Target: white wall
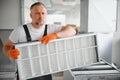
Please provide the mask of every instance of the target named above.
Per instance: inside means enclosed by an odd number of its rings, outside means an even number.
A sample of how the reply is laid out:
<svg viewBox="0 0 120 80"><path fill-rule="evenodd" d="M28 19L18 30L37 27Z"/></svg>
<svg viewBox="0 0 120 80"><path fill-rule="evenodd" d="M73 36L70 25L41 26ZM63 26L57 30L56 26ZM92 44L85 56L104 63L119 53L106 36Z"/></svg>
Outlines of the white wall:
<svg viewBox="0 0 120 80"><path fill-rule="evenodd" d="M66 24L66 16L63 14L50 14L52 15L47 15L47 18L46 23L49 24L64 25Z"/></svg>
<svg viewBox="0 0 120 80"><path fill-rule="evenodd" d="M89 0L89 6L88 21L88 32L106 32L104 33L109 32L114 32L116 29L116 16L117 4L117 0Z"/></svg>
<svg viewBox="0 0 120 80"><path fill-rule="evenodd" d="M116 16L117 12L116 14L117 10L117 0L81 0L81 32L98 32L107 33L116 31L116 20L117 14Z"/></svg>
<svg viewBox="0 0 120 80"><path fill-rule="evenodd" d="M66 17L66 24L74 24L80 27L80 5L75 6L74 8L70 9L71 10L65 13Z"/></svg>
<svg viewBox="0 0 120 80"><path fill-rule="evenodd" d="M1 38L3 43L5 43L7 41L10 34L13 28L14 29L16 27L17 27L21 24L21 20L20 7L20 1L18 0L0 0L0 38Z"/></svg>
<svg viewBox="0 0 120 80"><path fill-rule="evenodd" d="M19 25L20 25L20 1L18 0L0 0L0 29L12 29Z"/></svg>

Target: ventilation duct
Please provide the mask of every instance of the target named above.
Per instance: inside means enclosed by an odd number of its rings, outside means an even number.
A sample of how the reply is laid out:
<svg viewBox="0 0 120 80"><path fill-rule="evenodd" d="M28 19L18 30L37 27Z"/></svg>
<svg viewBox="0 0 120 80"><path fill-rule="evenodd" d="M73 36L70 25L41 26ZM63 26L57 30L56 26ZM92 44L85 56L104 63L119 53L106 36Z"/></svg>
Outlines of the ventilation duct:
<svg viewBox="0 0 120 80"><path fill-rule="evenodd" d="M52 7L52 0L37 0L41 2L42 2L45 6L49 8L50 7Z"/></svg>
<svg viewBox="0 0 120 80"><path fill-rule="evenodd" d="M65 2L75 2L75 0L62 0Z"/></svg>
<svg viewBox="0 0 120 80"><path fill-rule="evenodd" d="M76 4L76 0L62 0L63 5L70 5L74 6Z"/></svg>

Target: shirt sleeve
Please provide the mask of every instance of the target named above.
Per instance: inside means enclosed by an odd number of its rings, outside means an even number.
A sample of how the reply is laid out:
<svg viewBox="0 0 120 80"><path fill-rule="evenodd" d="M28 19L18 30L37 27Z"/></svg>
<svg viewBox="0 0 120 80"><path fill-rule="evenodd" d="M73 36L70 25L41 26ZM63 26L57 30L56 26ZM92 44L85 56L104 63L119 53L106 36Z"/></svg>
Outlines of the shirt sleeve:
<svg viewBox="0 0 120 80"><path fill-rule="evenodd" d="M20 30L19 29L21 28L17 27L19 28L15 28L12 32L9 37L9 41L10 40L14 43L18 43L19 41Z"/></svg>

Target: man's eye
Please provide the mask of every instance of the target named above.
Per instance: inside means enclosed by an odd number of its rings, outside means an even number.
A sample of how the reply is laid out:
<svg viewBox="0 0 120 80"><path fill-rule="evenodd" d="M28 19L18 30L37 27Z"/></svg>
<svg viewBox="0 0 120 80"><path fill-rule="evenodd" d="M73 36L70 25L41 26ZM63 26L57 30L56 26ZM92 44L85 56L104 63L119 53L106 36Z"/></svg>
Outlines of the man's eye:
<svg viewBox="0 0 120 80"><path fill-rule="evenodd" d="M41 14L46 14L44 12Z"/></svg>

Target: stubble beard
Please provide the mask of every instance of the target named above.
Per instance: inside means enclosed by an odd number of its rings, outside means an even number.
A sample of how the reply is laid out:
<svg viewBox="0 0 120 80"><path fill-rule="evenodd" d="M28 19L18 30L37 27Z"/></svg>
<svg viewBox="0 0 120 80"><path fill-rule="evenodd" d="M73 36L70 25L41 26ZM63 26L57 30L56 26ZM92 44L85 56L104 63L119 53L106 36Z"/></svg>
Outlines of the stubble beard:
<svg viewBox="0 0 120 80"><path fill-rule="evenodd" d="M43 23L36 22L35 24L38 26L43 26Z"/></svg>

